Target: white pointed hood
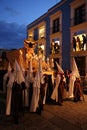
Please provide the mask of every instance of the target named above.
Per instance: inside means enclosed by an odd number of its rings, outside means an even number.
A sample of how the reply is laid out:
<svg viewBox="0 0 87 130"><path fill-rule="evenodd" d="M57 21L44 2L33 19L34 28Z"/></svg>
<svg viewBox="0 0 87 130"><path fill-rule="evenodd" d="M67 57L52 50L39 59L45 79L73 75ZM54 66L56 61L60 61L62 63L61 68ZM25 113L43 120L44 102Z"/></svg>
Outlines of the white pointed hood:
<svg viewBox="0 0 87 130"><path fill-rule="evenodd" d="M72 74L76 77L80 77L79 71L76 63L74 57L73 59L72 70Z"/></svg>
<svg viewBox="0 0 87 130"><path fill-rule="evenodd" d="M17 73L18 72L21 70L19 65L16 59L15 61L14 69Z"/></svg>
<svg viewBox="0 0 87 130"><path fill-rule="evenodd" d="M15 79L17 82L17 83L21 84L21 82L25 82L25 80L21 69L16 59L15 61L15 68L14 66L15 74Z"/></svg>
<svg viewBox="0 0 87 130"><path fill-rule="evenodd" d="M25 69L23 65L21 63L20 65L22 72L25 72Z"/></svg>
<svg viewBox="0 0 87 130"><path fill-rule="evenodd" d="M9 61L8 68L8 72L11 72L12 69Z"/></svg>
<svg viewBox="0 0 87 130"><path fill-rule="evenodd" d="M64 74L64 71L63 70L57 62L56 63L58 70L59 73Z"/></svg>

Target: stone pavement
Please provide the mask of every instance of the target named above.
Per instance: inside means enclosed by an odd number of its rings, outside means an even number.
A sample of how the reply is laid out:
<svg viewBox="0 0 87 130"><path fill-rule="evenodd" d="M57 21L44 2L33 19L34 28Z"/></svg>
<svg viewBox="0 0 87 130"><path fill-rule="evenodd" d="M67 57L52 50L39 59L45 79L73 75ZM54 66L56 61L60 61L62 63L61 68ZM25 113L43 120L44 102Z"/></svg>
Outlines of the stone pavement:
<svg viewBox="0 0 87 130"><path fill-rule="evenodd" d="M41 115L39 115L35 113L31 113L26 110L25 111L24 116L21 116L19 119L19 124L16 125L14 124L11 116L7 119L4 113L5 111L5 106L4 101L0 99L0 130L87 130L87 95L84 95L85 101L81 101L77 103L76 103L71 100L65 100L63 104L63 106L60 106L52 104L53 103L47 104L45 105Z"/></svg>

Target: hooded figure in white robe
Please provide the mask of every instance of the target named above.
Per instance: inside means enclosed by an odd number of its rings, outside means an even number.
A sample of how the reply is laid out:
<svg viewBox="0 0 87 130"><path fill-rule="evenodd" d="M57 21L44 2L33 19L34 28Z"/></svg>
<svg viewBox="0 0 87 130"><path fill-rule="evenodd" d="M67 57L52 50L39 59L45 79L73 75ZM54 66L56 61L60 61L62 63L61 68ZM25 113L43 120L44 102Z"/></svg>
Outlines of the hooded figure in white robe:
<svg viewBox="0 0 87 130"><path fill-rule="evenodd" d="M12 70L9 75L9 80L7 86L7 91L6 104L6 114L8 117L11 113L11 101L12 91L12 87L15 80L14 70Z"/></svg>
<svg viewBox="0 0 87 130"><path fill-rule="evenodd" d="M29 106L30 108L32 94L32 87L31 89L32 86L31 85L33 81L33 74L32 63L32 59L31 57L29 64L29 68L25 76L25 82L26 86L25 93L25 106L28 107Z"/></svg>
<svg viewBox="0 0 87 130"><path fill-rule="evenodd" d="M33 91L32 100L31 101L30 112L36 112L36 111L38 107L39 103L40 89L40 76L38 71L37 70L36 74L33 85Z"/></svg>
<svg viewBox="0 0 87 130"><path fill-rule="evenodd" d="M73 59L72 70L72 72L70 76L69 90L69 98L73 98L74 94L73 96L74 84L74 83L76 79L76 77L79 77L80 79L80 75L76 64L74 57Z"/></svg>
<svg viewBox="0 0 87 130"><path fill-rule="evenodd" d="M9 76L8 72L4 75L3 80L3 93L6 93L7 84L6 86L7 80Z"/></svg>
<svg viewBox="0 0 87 130"><path fill-rule="evenodd" d="M58 67L58 72L56 78L55 88L54 89L51 96L51 99L56 100L54 101L58 102L58 88L61 78L61 74L64 74L64 72L58 63L56 61L57 69Z"/></svg>
<svg viewBox="0 0 87 130"><path fill-rule="evenodd" d="M54 101L58 102L58 88L60 81L61 77L60 74L57 74L55 83L55 87L51 96L51 99L56 100Z"/></svg>
<svg viewBox="0 0 87 130"><path fill-rule="evenodd" d="M15 72L15 80L18 84L22 84L20 83L25 82L25 80L21 69L19 64L18 64L17 60L15 60L15 64L14 68Z"/></svg>
<svg viewBox="0 0 87 130"><path fill-rule="evenodd" d="M40 90L40 99L41 97L40 102L40 107L42 105L43 106L44 103L45 105L46 98L46 94L47 88L45 88L45 77L43 73L42 62L42 58L40 58L39 61L39 65L38 69L40 77L40 81L41 85ZM42 109L43 109L44 108L42 108Z"/></svg>
<svg viewBox="0 0 87 130"><path fill-rule="evenodd" d="M15 60L14 70L13 68L12 70L9 74L9 80L7 86L7 92L6 105L6 115L10 115L11 113L11 104L12 90L13 84L15 81L19 84L20 84L25 81L21 70L19 65L17 61Z"/></svg>
<svg viewBox="0 0 87 130"><path fill-rule="evenodd" d="M3 80L3 93L7 93L6 92L7 83L6 85L7 81L7 80L11 71L11 66L9 62L7 73L4 75Z"/></svg>
<svg viewBox="0 0 87 130"><path fill-rule="evenodd" d="M15 73L15 80L18 84L22 85L21 84L23 81L25 84L25 79L21 68L16 59L15 61L15 67L14 65ZM25 88L22 92L23 100L23 104L25 107L25 101L26 103L25 99L26 101L25 94Z"/></svg>

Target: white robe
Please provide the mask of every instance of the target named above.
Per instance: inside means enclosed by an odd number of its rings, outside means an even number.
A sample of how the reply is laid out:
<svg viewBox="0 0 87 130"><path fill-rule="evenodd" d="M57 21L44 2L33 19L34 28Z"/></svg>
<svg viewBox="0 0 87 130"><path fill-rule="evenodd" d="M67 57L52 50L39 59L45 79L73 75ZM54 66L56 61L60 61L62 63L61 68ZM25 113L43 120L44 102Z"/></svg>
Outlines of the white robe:
<svg viewBox="0 0 87 130"><path fill-rule="evenodd" d="M9 80L7 86L7 91L6 104L6 115L10 115L11 113L11 101L12 91L12 87L15 80L15 78L14 73L10 73L9 76Z"/></svg>
<svg viewBox="0 0 87 130"><path fill-rule="evenodd" d="M33 86L33 90L32 99L31 101L30 112L36 112L36 110L38 106L40 93L40 81L39 74L38 71L34 80Z"/></svg>
<svg viewBox="0 0 87 130"><path fill-rule="evenodd" d="M57 74L55 87L51 96L51 98L57 102L58 102L58 88L60 81L61 78L59 74Z"/></svg>
<svg viewBox="0 0 87 130"><path fill-rule="evenodd" d="M27 107L29 106L29 91L30 83L33 83L34 81L33 75L32 72L28 72L26 76L25 77L25 82L26 86L25 93L25 105L24 103L25 107Z"/></svg>
<svg viewBox="0 0 87 130"><path fill-rule="evenodd" d="M43 101L43 104L47 103L46 102L46 96L48 84L46 82L45 87L45 93Z"/></svg>
<svg viewBox="0 0 87 130"><path fill-rule="evenodd" d="M74 74L71 74L70 78L69 87L69 98L73 98L74 95L73 94L74 84L76 77Z"/></svg>
<svg viewBox="0 0 87 130"><path fill-rule="evenodd" d="M25 82L26 88L27 89L23 90L23 96L25 101L24 102L24 106L27 107L29 106L29 82L27 78L27 76L23 77L25 78ZM25 96L25 97L24 98L24 96Z"/></svg>

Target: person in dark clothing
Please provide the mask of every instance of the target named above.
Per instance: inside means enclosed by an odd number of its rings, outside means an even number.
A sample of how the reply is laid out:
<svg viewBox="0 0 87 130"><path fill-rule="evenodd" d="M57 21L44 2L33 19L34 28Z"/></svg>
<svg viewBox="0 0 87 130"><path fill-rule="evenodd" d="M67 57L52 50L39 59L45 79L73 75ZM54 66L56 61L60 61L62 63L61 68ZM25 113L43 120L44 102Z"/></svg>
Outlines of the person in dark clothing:
<svg viewBox="0 0 87 130"><path fill-rule="evenodd" d="M66 85L66 91L69 91L69 86L70 78L70 74L68 70L66 70L65 73Z"/></svg>
<svg viewBox="0 0 87 130"><path fill-rule="evenodd" d="M15 124L18 124L19 122L19 113L22 109L22 90L20 84L19 84L16 82L14 82L12 89L12 97L11 104L12 114L14 121Z"/></svg>
<svg viewBox="0 0 87 130"><path fill-rule="evenodd" d="M82 50L84 50L84 46L86 43L86 36L82 35L83 40L82 41Z"/></svg>
<svg viewBox="0 0 87 130"><path fill-rule="evenodd" d="M40 89L40 93L39 98L38 107L36 111L40 116L43 109L43 105L44 107L43 102L43 101L45 93L45 82L43 85L41 82L41 84L40 87L41 85Z"/></svg>
<svg viewBox="0 0 87 130"><path fill-rule="evenodd" d="M29 90L29 111L30 109L31 103L33 91L33 82L30 82L30 83L29 87L30 85Z"/></svg>
<svg viewBox="0 0 87 130"><path fill-rule="evenodd" d="M74 98L74 102L77 102L81 100L80 97L81 99L81 95L83 97L82 87L81 86L80 79L78 78L77 77L74 83L74 92L73 90Z"/></svg>
<svg viewBox="0 0 87 130"><path fill-rule="evenodd" d="M76 52L76 40L74 36L73 38L73 47Z"/></svg>
<svg viewBox="0 0 87 130"><path fill-rule="evenodd" d="M80 37L77 36L77 51L81 51L81 42Z"/></svg>
<svg viewBox="0 0 87 130"><path fill-rule="evenodd" d="M65 76L61 75L61 78L58 89L58 105L62 106L63 100L64 91L65 85L64 77Z"/></svg>

